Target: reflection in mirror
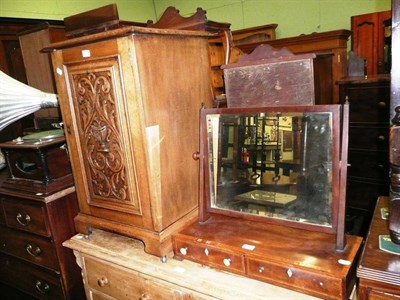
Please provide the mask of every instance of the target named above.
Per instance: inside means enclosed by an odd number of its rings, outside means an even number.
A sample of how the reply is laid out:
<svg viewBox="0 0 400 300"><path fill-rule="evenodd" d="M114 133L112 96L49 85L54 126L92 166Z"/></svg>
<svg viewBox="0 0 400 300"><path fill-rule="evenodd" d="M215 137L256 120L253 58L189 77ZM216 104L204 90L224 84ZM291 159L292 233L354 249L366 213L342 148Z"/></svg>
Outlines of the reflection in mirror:
<svg viewBox="0 0 400 300"><path fill-rule="evenodd" d="M332 226L332 129L332 112L265 112L250 114L208 114L206 119L207 125L208 158L209 164L210 192L211 208L229 212L233 211L248 214L269 218L281 219L328 227Z"/></svg>

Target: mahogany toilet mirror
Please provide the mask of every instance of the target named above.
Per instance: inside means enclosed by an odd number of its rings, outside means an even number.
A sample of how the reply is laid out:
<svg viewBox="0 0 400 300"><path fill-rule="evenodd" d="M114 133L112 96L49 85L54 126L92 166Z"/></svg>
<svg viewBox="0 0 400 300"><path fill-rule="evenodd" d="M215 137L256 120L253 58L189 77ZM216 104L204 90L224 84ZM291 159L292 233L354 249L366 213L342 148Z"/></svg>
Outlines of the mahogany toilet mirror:
<svg viewBox="0 0 400 300"><path fill-rule="evenodd" d="M223 215L241 219L304 229L336 235L336 251L342 251L346 245L344 230L345 200L347 157L347 133L348 105L308 105L255 108L231 108L203 109L201 113L200 144L200 195L199 222L206 222L211 215Z"/></svg>

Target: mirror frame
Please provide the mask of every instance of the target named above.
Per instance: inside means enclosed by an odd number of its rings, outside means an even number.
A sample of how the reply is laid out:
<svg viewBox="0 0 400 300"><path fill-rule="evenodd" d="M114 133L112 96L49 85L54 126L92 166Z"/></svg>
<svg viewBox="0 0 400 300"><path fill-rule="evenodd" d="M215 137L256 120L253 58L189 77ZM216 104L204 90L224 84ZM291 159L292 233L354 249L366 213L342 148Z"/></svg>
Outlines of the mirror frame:
<svg viewBox="0 0 400 300"><path fill-rule="evenodd" d="M306 230L336 235L336 250L343 250L345 246L345 209L347 166L348 126L348 105L333 104L331 105L280 106L243 108L222 108L202 109L200 119L200 153L199 151L200 164L199 223L205 222L213 215L224 215L230 217L282 226L300 228ZM331 226L322 226L288 220L255 215L211 207L209 163L207 129L207 123L206 116L212 114L232 114L285 113L291 112L295 113L308 112L328 112L332 114L332 199L331 207L332 215L332 221Z"/></svg>

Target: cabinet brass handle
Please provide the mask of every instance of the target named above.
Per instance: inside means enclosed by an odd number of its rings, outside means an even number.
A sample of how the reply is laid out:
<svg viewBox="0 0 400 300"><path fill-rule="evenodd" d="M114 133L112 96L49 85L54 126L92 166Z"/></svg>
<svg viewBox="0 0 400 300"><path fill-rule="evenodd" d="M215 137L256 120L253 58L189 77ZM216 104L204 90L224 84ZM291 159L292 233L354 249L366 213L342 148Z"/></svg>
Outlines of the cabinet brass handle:
<svg viewBox="0 0 400 300"><path fill-rule="evenodd" d="M23 217L21 213L18 213L16 217L16 219L20 225L21 224L22 226L26 226L30 223L31 219L29 215L27 214L26 213Z"/></svg>
<svg viewBox="0 0 400 300"><path fill-rule="evenodd" d="M263 273L265 270L264 266L262 266L260 265L258 269L259 274L260 273Z"/></svg>
<svg viewBox="0 0 400 300"><path fill-rule="evenodd" d="M200 158L200 153L196 151L196 153L195 151L192 155L193 160L199 160Z"/></svg>
<svg viewBox="0 0 400 300"><path fill-rule="evenodd" d="M48 293L49 289L50 291L50 286L46 283L44 283L38 280L36 283L36 288L40 293L44 294Z"/></svg>
<svg viewBox="0 0 400 300"><path fill-rule="evenodd" d="M102 287L108 284L109 282L108 278L104 276L102 277L101 278L97 280L98 285L101 287Z"/></svg>
<svg viewBox="0 0 400 300"><path fill-rule="evenodd" d="M30 244L27 244L26 246L26 250L31 256L36 257L40 255L41 254L41 250L39 246L37 246L35 247Z"/></svg>

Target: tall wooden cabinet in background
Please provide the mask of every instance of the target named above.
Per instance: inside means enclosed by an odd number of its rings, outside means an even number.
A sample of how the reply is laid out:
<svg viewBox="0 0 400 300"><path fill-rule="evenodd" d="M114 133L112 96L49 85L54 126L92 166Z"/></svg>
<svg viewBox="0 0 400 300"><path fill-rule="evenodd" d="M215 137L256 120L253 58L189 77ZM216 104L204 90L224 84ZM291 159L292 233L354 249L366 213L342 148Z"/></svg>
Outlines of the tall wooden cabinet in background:
<svg viewBox="0 0 400 300"><path fill-rule="evenodd" d="M31 55L31 57L35 57L32 53L28 54L26 51L32 51L33 47L40 41L33 40L34 44L28 46L23 48L20 43L19 34L25 32L29 28L35 28L40 24L48 24L49 27L62 27L63 21L33 19L17 18L10 18L0 17L0 70L15 79L26 84L32 85L27 79L27 74L25 73L31 72L36 79L45 78L53 75L49 67L44 74L42 64L35 60L33 65L28 64L24 64L25 55ZM34 128L33 114L26 117L11 124L1 131L0 136L0 142L8 141L23 135L24 131L33 130ZM54 81L52 78L51 83L54 87ZM37 88L42 88L39 86L31 85ZM37 52L42 48L36 48Z"/></svg>
<svg viewBox="0 0 400 300"><path fill-rule="evenodd" d="M365 220L363 226L361 226L362 232L353 232L357 234L365 235L379 196L389 195L389 125L390 95L390 76L386 75L375 75L377 76L359 77L352 77L339 81L340 97L342 103L349 102L349 136L348 155L347 188L346 210L351 224L351 219Z"/></svg>
<svg viewBox="0 0 400 300"><path fill-rule="evenodd" d="M377 74L390 73L391 40L391 10L360 15L355 16L351 16L352 43L352 49L356 55L366 60L366 75L372 75Z"/></svg>
<svg viewBox="0 0 400 300"><path fill-rule="evenodd" d="M80 212L74 222L79 232L90 233L90 228L98 228L141 239L145 244L145 251L160 256L165 256L172 252L171 234L197 219L199 176L198 163L192 156L199 148L199 112L203 104L208 107L212 107L208 46L209 33L203 32L156 29L137 27L125 27L117 29L76 38L52 45L47 50L52 52L53 66L79 203Z"/></svg>
<svg viewBox="0 0 400 300"><path fill-rule="evenodd" d="M42 49L52 43L58 42L66 39L64 26L60 25L51 25L45 22L32 26L31 26L18 33L27 79L28 85L48 93L57 93L55 85L54 76L51 66L51 59L49 53L41 53ZM50 124L52 123L61 121L59 112L57 108L50 108L37 111L34 115L35 128L43 130L50 129Z"/></svg>

